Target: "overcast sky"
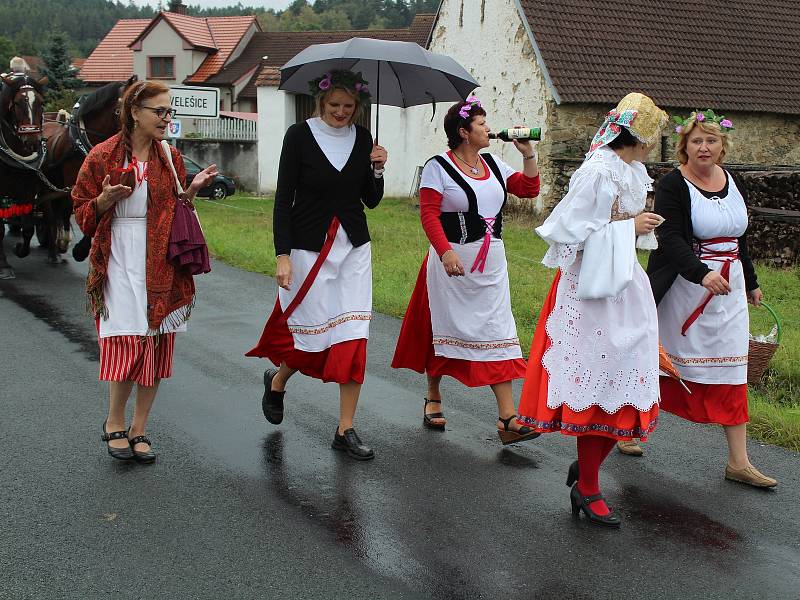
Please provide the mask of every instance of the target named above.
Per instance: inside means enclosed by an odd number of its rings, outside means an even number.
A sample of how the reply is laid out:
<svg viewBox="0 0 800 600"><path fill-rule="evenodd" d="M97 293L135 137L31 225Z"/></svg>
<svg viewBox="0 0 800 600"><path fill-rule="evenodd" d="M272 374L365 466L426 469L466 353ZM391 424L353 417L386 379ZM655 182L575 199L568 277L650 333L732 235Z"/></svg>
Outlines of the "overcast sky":
<svg viewBox="0 0 800 600"><path fill-rule="evenodd" d="M240 0L244 6L257 6L266 8L283 9L289 6L292 0ZM237 0L183 0L184 5L199 6L203 8L234 6L237 4ZM158 6L158 0L134 0L134 3L140 6L148 5L154 8ZM168 4L168 0L163 0L163 4L165 8Z"/></svg>

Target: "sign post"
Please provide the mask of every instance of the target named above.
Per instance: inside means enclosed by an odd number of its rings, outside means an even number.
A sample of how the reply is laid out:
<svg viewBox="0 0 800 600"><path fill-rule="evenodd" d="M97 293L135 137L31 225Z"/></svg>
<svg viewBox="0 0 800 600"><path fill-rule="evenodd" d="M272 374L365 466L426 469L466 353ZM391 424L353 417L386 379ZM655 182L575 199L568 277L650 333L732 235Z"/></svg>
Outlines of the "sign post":
<svg viewBox="0 0 800 600"><path fill-rule="evenodd" d="M172 97L172 105L176 110L176 117L207 118L219 118L219 89L211 87L187 86L171 86L170 89Z"/></svg>

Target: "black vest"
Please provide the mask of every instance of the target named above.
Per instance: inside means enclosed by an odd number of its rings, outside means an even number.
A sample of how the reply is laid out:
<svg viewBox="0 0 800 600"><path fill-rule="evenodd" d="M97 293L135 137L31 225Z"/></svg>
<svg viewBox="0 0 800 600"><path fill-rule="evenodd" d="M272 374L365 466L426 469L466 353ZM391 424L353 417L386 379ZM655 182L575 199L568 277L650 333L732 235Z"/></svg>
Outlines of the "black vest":
<svg viewBox="0 0 800 600"><path fill-rule="evenodd" d="M455 183L459 185L466 194L468 201L468 212L441 212L440 219L443 229L448 241L452 243L463 244L475 241L484 237L486 233L486 223L478 211L477 200L474 190L459 172L443 156L437 155L428 160L436 160ZM480 154L497 179L503 190L504 198L500 210L495 217L493 228L493 236L501 239L502 227L502 210L507 200L507 192L504 178L498 166L490 154Z"/></svg>

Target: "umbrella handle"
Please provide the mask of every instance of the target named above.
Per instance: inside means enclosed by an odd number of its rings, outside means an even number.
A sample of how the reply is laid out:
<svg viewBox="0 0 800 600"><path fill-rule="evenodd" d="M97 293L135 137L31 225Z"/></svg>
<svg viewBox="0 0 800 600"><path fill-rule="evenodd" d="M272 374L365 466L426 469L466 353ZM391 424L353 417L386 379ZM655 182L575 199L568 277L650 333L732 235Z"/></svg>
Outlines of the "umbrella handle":
<svg viewBox="0 0 800 600"><path fill-rule="evenodd" d="M379 126L380 104L380 78L381 64L379 60L378 65L376 93L376 125L375 140L375 144L379 144Z"/></svg>

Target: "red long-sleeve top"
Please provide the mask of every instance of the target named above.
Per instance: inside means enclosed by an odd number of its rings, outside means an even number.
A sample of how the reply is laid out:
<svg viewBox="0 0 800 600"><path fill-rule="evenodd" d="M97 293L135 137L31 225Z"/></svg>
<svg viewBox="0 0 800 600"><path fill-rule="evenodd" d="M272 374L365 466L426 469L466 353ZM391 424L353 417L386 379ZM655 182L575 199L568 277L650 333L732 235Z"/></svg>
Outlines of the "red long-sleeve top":
<svg viewBox="0 0 800 600"><path fill-rule="evenodd" d="M439 257L452 248L447 239L440 221L442 196L440 192L430 188L420 188L420 218L423 229L431 244ZM506 186L508 192L519 197L532 198L538 196L540 189L540 176L529 177L518 171L507 179Z"/></svg>

